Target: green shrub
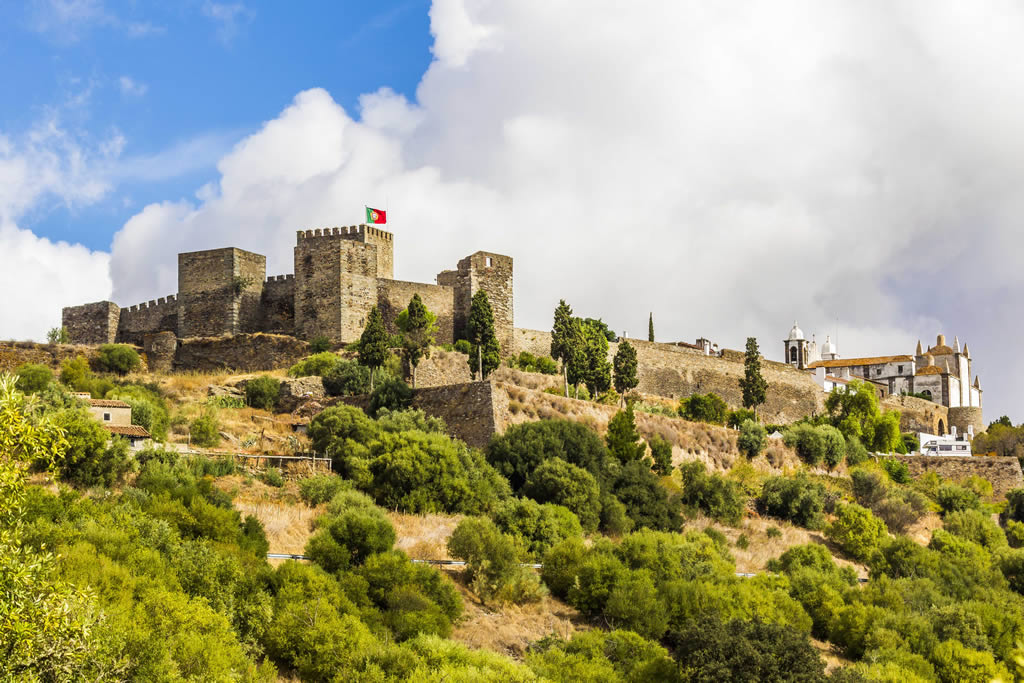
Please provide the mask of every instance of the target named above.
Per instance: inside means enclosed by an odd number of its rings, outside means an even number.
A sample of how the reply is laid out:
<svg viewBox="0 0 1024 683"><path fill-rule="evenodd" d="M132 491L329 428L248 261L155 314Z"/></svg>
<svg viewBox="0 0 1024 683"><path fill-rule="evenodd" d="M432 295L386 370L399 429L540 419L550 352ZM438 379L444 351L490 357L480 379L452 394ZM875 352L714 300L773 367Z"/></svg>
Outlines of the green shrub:
<svg viewBox="0 0 1024 683"><path fill-rule="evenodd" d="M635 632L622 630L606 631L596 629L576 632L568 642L552 636L542 639L532 645L526 657L526 662L534 672L545 680L558 681L668 681L677 680L676 666L665 649L655 642L643 638Z"/></svg>
<svg viewBox="0 0 1024 683"><path fill-rule="evenodd" d="M455 342L454 346L454 350L460 353L468 355L472 352L472 344L468 340L460 339Z"/></svg>
<svg viewBox="0 0 1024 683"><path fill-rule="evenodd" d="M736 543L736 547L745 550L749 547L749 540L745 534L741 534L737 539Z"/></svg>
<svg viewBox="0 0 1024 683"><path fill-rule="evenodd" d="M353 406L339 405L327 408L312 419L308 431L314 451L323 456L339 459L346 458L365 459L369 453L368 446L377 436L379 432L377 424L360 409Z"/></svg>
<svg viewBox="0 0 1024 683"><path fill-rule="evenodd" d="M122 375L138 370L141 366L141 358L135 349L125 344L104 344L99 347L96 362L99 370L116 373Z"/></svg>
<svg viewBox="0 0 1024 683"><path fill-rule="evenodd" d="M679 415L685 419L713 424L724 425L728 416L728 407L724 400L714 393L709 393L705 395L697 394L681 400L679 408Z"/></svg>
<svg viewBox="0 0 1024 683"><path fill-rule="evenodd" d="M220 428L219 422L214 412L208 411L191 422L189 430L191 445L202 447L215 447L220 443L221 437L219 432Z"/></svg>
<svg viewBox="0 0 1024 683"><path fill-rule="evenodd" d="M487 459L511 483L513 490L518 491L525 485L527 477L542 463L554 459L560 459L588 471L598 483L605 483L609 477L610 458L603 442L595 432L582 424L565 420L543 420L509 427L504 433L493 438L487 449Z"/></svg>
<svg viewBox="0 0 1024 683"><path fill-rule="evenodd" d="M453 557L466 561L466 577L474 591L485 601L496 600L502 602L525 602L542 597L542 587L535 575L527 574L520 565L514 542L509 536L502 534L491 520L483 518L468 518L460 522L449 538L447 545L449 552Z"/></svg>
<svg viewBox="0 0 1024 683"><path fill-rule="evenodd" d="M975 509L967 509L948 513L943 520L943 528L950 533L975 543L991 551L997 550L1007 546L1006 534L988 516Z"/></svg>
<svg viewBox="0 0 1024 683"><path fill-rule="evenodd" d="M846 443L842 433L837 428L827 425L822 425L817 428L822 437L823 447L823 459L825 464L830 470L833 469L841 463L846 453Z"/></svg>
<svg viewBox="0 0 1024 683"><path fill-rule="evenodd" d="M825 442L823 433L818 427L805 423L798 423L788 428L784 434L784 443L788 446L794 448L798 456L806 463L813 466L821 463L825 456Z"/></svg>
<svg viewBox="0 0 1024 683"><path fill-rule="evenodd" d="M288 371L288 375L292 377L317 376L323 377L340 359L338 355L330 352L320 352L303 359L291 367Z"/></svg>
<svg viewBox="0 0 1024 683"><path fill-rule="evenodd" d="M222 408L225 409L240 409L246 406L245 398L227 395L220 395L207 397L205 403L208 407L216 409Z"/></svg>
<svg viewBox="0 0 1024 683"><path fill-rule="evenodd" d="M910 476L908 467L905 463L894 458L882 458L880 462L883 468L893 482L900 484L905 484L910 482Z"/></svg>
<svg viewBox="0 0 1024 683"><path fill-rule="evenodd" d="M720 522L731 525L737 525L742 519L746 505L745 497L739 484L717 474L709 474L703 462L693 461L680 466L680 471L683 484L682 504L694 511L698 510Z"/></svg>
<svg viewBox="0 0 1024 683"><path fill-rule="evenodd" d="M324 335L317 335L309 343L309 351L314 355L329 351L332 346L330 339Z"/></svg>
<svg viewBox="0 0 1024 683"><path fill-rule="evenodd" d="M766 536L771 539L781 538L782 534L781 530L774 526L770 527L766 530Z"/></svg>
<svg viewBox="0 0 1024 683"><path fill-rule="evenodd" d="M655 435L649 442L654 471L661 476L667 476L671 474L673 470L672 459L672 447L671 443L659 435Z"/></svg>
<svg viewBox="0 0 1024 683"><path fill-rule="evenodd" d="M751 420L757 423L756 413L752 410L743 408L728 412L727 425L734 429L739 429L747 420Z"/></svg>
<svg viewBox="0 0 1024 683"><path fill-rule="evenodd" d="M245 398L246 404L252 407L263 410L272 411L277 403L280 390L280 381L275 378L265 375L248 381L245 385Z"/></svg>
<svg viewBox="0 0 1024 683"><path fill-rule="evenodd" d="M923 495L916 491L907 489L890 490L887 497L872 506L872 512L882 520L890 531L894 533L903 533L912 525L921 519L929 511L929 502Z"/></svg>
<svg viewBox="0 0 1024 683"><path fill-rule="evenodd" d="M668 626L668 617L665 605L658 593L649 571L645 570L627 571L611 590L605 605L603 616L613 628L630 630L645 638L658 639L663 635Z"/></svg>
<svg viewBox="0 0 1024 683"><path fill-rule="evenodd" d="M650 529L667 531L678 530L682 522L681 514L682 502L678 496L671 495L645 463L640 461L634 461L623 467L612 488L614 495L625 507L626 513L636 528L646 527ZM720 508L715 508L728 518L727 509L730 501L725 500Z"/></svg>
<svg viewBox="0 0 1024 683"><path fill-rule="evenodd" d="M26 363L19 366L16 371L16 388L23 393L28 394L38 393L49 386L54 380L54 376L49 367L43 365L32 363Z"/></svg>
<svg viewBox="0 0 1024 683"><path fill-rule="evenodd" d="M758 511L762 514L786 520L803 527L814 530L824 528L824 505L825 489L821 484L813 481L801 472L795 477L778 476L767 479L757 500Z"/></svg>
<svg viewBox="0 0 1024 683"><path fill-rule="evenodd" d="M260 478L262 482L270 486L278 488L283 487L285 482L280 469L271 467L264 472Z"/></svg>
<svg viewBox="0 0 1024 683"><path fill-rule="evenodd" d="M629 571L616 556L602 552L591 552L584 557L577 568L575 582L568 591L568 601L587 617L594 617L602 614L613 591Z"/></svg>
<svg viewBox="0 0 1024 683"><path fill-rule="evenodd" d="M562 506L548 503L540 504L530 499L512 498L497 505L491 516L498 529L513 539L521 550L520 556L539 559L553 546L568 538L581 537L583 532L579 520L570 510Z"/></svg>
<svg viewBox="0 0 1024 683"><path fill-rule="evenodd" d="M370 392L370 370L366 367L353 360L338 360L322 375L325 392L332 396L345 396L366 394Z"/></svg>
<svg viewBox="0 0 1024 683"><path fill-rule="evenodd" d="M550 503L563 506L575 514L584 531L590 532L596 530L600 521L601 507L600 489L597 482L591 474L583 469L558 458L553 458L542 463L533 471L522 490L525 495L540 503Z"/></svg>
<svg viewBox="0 0 1024 683"><path fill-rule="evenodd" d="M558 373L558 367L556 362L548 356L536 356L526 351L521 351L518 357L509 358L509 365L522 371L529 372L535 372L550 375L554 375Z"/></svg>
<svg viewBox="0 0 1024 683"><path fill-rule="evenodd" d="M986 683L997 680L1010 680L1009 674L1003 666L996 663L991 653L972 650L956 640L948 640L939 644L931 654L931 658L940 681L944 683Z"/></svg>
<svg viewBox="0 0 1024 683"><path fill-rule="evenodd" d="M347 569L352 566L359 566L371 555L388 551L392 548L396 537L394 529L390 522L378 508L370 509L363 508L346 510L335 516L331 516L308 541L305 552L309 559L322 567L325 571L334 572Z"/></svg>
<svg viewBox="0 0 1024 683"><path fill-rule="evenodd" d="M411 408L397 411L391 411L386 408L382 408L377 412L376 423L380 430L390 432L415 431L443 434L447 432L447 426L442 418L427 416L423 410Z"/></svg>
<svg viewBox="0 0 1024 683"><path fill-rule="evenodd" d="M868 509L856 504L838 505L835 520L827 525L825 533L828 538L838 544L847 554L856 559L866 561L886 536L885 524L875 517Z"/></svg>
<svg viewBox="0 0 1024 683"><path fill-rule="evenodd" d="M1024 523L1024 488L1017 488L1007 493L1006 498L1006 504L1004 510L1001 514L1001 519L1004 523L1009 520L1012 520Z"/></svg>
<svg viewBox="0 0 1024 683"><path fill-rule="evenodd" d="M615 495L608 491L601 493L600 529L606 534L614 536L620 536L631 531L634 526L633 521L629 518L626 507Z"/></svg>
<svg viewBox="0 0 1024 683"><path fill-rule="evenodd" d="M762 452L767 444L767 434L763 426L751 419L747 419L740 425L737 445L741 453L748 458L754 458Z"/></svg>
<svg viewBox="0 0 1024 683"><path fill-rule="evenodd" d="M947 483L939 487L937 494L937 501L941 508L944 514L952 512L970 509L976 509L980 507L980 500L977 494L971 490L952 483Z"/></svg>
<svg viewBox="0 0 1024 683"><path fill-rule="evenodd" d="M401 379L394 377L386 377L379 382L370 397L369 412L370 416L376 416L381 409L385 408L391 411L397 411L405 409L411 401L413 393L411 388Z"/></svg>
<svg viewBox="0 0 1024 683"><path fill-rule="evenodd" d="M580 565L587 554L587 550L581 538L567 538L548 550L543 557L541 575L543 581L553 594L559 598L565 600L574 583Z"/></svg>
<svg viewBox="0 0 1024 683"><path fill-rule="evenodd" d="M329 502L343 489L349 484L335 474L321 474L304 478L298 481L300 496L308 505L313 506Z"/></svg>
<svg viewBox="0 0 1024 683"><path fill-rule="evenodd" d="M1013 520L1006 520L1005 535L1011 548L1020 548L1024 547L1024 523Z"/></svg>
<svg viewBox="0 0 1024 683"><path fill-rule="evenodd" d="M868 459L869 455L867 450L861 441L855 436L846 436L846 448L845 455L848 466L852 467L862 463Z"/></svg>

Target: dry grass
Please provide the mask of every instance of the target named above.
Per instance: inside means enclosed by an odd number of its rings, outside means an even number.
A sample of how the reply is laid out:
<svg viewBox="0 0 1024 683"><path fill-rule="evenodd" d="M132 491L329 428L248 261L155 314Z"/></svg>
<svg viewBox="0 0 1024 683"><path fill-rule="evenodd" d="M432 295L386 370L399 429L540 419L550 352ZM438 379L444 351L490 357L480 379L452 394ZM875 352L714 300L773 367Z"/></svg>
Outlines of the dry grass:
<svg viewBox="0 0 1024 683"><path fill-rule="evenodd" d="M546 636L553 634L563 638L570 638L575 632L589 628L576 610L554 598L547 596L538 602L524 605L485 606L457 580L456 582L463 599L465 610L463 617L454 629L451 638L471 648L488 650L518 659L522 658L530 644Z"/></svg>
<svg viewBox="0 0 1024 683"><path fill-rule="evenodd" d="M452 559L448 554L446 543L454 529L463 518L460 514L452 516L435 514L418 515L395 512L388 512L387 515L396 530L395 548L404 551L411 559L440 560Z"/></svg>
<svg viewBox="0 0 1024 683"><path fill-rule="evenodd" d="M269 545L269 552L302 554L312 531L313 520L323 512L323 506L312 508L299 501L297 486L294 482L287 482L284 487L279 488L268 486L259 481L243 475L232 475L218 478L214 482L215 486L234 495L233 506L244 516L253 515L263 524Z"/></svg>

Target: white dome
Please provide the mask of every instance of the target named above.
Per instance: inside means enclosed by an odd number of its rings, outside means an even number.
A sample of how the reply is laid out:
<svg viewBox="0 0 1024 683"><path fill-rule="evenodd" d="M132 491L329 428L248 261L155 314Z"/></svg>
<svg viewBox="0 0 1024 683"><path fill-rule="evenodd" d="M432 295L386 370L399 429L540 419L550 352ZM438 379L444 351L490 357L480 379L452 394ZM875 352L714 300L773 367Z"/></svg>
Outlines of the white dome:
<svg viewBox="0 0 1024 683"><path fill-rule="evenodd" d="M835 354L835 346L831 343L829 335L826 339L821 348L821 352L823 356L827 354Z"/></svg>
<svg viewBox="0 0 1024 683"><path fill-rule="evenodd" d="M799 328L796 320L789 334L788 340L804 340L804 335L803 331Z"/></svg>

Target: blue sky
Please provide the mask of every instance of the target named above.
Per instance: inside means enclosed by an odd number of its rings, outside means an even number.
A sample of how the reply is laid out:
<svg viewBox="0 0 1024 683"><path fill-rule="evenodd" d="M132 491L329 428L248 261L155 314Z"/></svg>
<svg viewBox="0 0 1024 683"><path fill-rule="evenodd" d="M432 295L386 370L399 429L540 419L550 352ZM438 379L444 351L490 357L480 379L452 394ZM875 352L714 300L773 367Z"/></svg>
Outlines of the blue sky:
<svg viewBox="0 0 1024 683"><path fill-rule="evenodd" d="M217 177L215 163L233 144L279 113L301 89L325 87L339 104L355 116L358 95L386 86L411 98L431 58L427 0L384 0L372 2L302 2L303 12L295 12L290 2L211 2L200 0L164 3L86 0L35 0L0 4L0 54L4 87L0 89L0 132L16 136L50 115L80 140L101 141L120 134L125 143L114 176L116 187L97 202L69 204L56 197L44 198L18 222L43 237L80 243L92 249L108 250L112 236L131 215L150 202L190 197L198 188Z"/></svg>

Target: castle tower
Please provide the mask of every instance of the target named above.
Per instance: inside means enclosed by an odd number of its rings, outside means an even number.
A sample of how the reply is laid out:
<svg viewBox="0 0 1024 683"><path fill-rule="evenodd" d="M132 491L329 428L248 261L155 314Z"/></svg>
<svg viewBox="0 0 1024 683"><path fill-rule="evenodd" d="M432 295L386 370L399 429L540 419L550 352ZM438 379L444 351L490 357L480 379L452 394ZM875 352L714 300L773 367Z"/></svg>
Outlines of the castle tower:
<svg viewBox="0 0 1024 683"><path fill-rule="evenodd" d="M335 343L352 342L360 336L370 311L377 303L377 278L393 278L393 237L391 233L366 225L298 231L294 257L295 285L295 332L297 337L309 340L322 334Z"/></svg>
<svg viewBox="0 0 1024 683"><path fill-rule="evenodd" d="M809 361L807 357L807 342L804 337L804 334L795 320L788 337L784 342L784 360L790 365L799 369L804 369Z"/></svg>
<svg viewBox="0 0 1024 683"><path fill-rule="evenodd" d="M177 335L182 338L189 337L231 335L258 330L261 315L260 304L266 269L266 256L234 248L224 248L178 254Z"/></svg>
<svg viewBox="0 0 1024 683"><path fill-rule="evenodd" d="M438 285L452 287L454 291L453 322L455 340L466 338L466 325L473 296L481 289L487 292L494 314L496 336L504 355L514 351L513 257L487 252L479 251L457 262L457 270L438 273L437 280Z"/></svg>

